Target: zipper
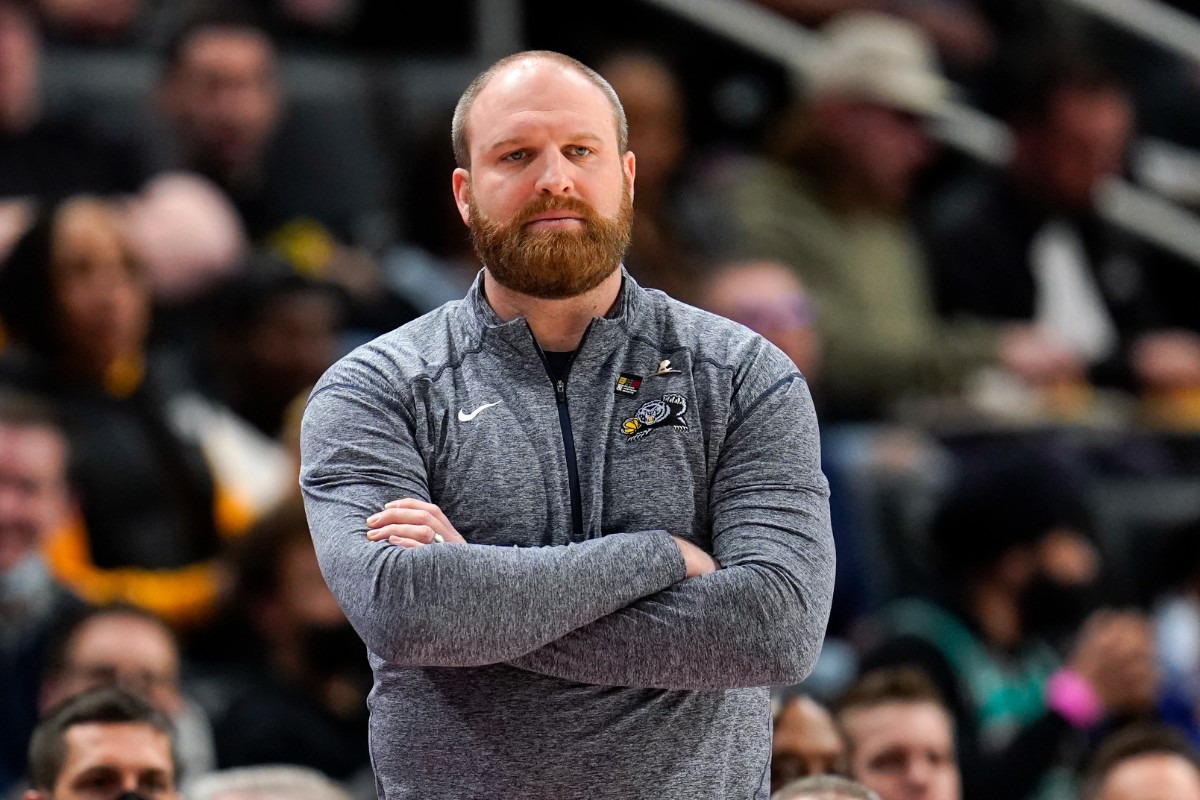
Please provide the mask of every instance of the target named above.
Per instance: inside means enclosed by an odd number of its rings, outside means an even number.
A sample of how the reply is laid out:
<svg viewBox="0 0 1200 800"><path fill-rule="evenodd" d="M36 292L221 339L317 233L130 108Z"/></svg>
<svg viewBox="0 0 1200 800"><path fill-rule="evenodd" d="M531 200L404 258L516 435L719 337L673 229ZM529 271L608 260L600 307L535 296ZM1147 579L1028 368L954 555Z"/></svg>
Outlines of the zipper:
<svg viewBox="0 0 1200 800"><path fill-rule="evenodd" d="M535 347L553 384L568 474L568 486L570 497L573 534L573 541L583 541L584 533L581 492L576 454L566 393L566 383L569 378L572 366L592 327L590 322L578 345L568 360L563 372L563 378L555 378L548 361L539 344L534 340Z"/></svg>

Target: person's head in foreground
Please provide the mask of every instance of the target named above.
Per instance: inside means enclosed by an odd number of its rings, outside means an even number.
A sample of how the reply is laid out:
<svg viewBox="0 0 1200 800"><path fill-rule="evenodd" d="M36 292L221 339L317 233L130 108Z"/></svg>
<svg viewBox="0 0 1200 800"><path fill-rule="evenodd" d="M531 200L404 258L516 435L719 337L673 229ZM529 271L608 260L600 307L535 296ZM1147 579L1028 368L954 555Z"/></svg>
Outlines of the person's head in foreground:
<svg viewBox="0 0 1200 800"><path fill-rule="evenodd" d="M773 719L771 766L771 785L773 791L802 777L831 773L838 774L844 772L845 745L831 713L821 702L806 694L798 694L784 699Z"/></svg>
<svg viewBox="0 0 1200 800"><path fill-rule="evenodd" d="M1117 730L1102 741L1085 769L1080 794L1081 800L1200 800L1200 762L1195 749L1184 735L1176 729L1159 723L1146 722L1133 724Z"/></svg>
<svg viewBox="0 0 1200 800"><path fill-rule="evenodd" d="M317 769L305 766L288 764L264 764L216 770L199 776L185 783L183 790L183 800L352 800L347 789Z"/></svg>
<svg viewBox="0 0 1200 800"><path fill-rule="evenodd" d="M788 783L772 794L771 800L882 800L878 794L866 786L856 781L839 775L824 774L804 777Z"/></svg>
<svg viewBox="0 0 1200 800"><path fill-rule="evenodd" d="M836 717L846 742L850 776L875 790L883 800L960 800L961 786L952 717L942 697L925 674L915 669L901 667L872 670L859 677L841 697L836 705Z"/></svg>
<svg viewBox="0 0 1200 800"><path fill-rule="evenodd" d="M117 687L103 686L76 694L44 715L31 737L27 775L30 786L21 800L173 800L177 799L178 762L174 746L172 726L165 716L142 698Z"/></svg>

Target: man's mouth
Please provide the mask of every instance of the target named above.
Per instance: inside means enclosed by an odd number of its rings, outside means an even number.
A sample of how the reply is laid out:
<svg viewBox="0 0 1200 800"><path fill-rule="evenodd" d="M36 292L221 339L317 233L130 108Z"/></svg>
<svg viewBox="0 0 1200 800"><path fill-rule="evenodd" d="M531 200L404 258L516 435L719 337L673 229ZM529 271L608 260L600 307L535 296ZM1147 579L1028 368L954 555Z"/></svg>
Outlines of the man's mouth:
<svg viewBox="0 0 1200 800"><path fill-rule="evenodd" d="M528 229L539 230L572 229L584 223L583 218L570 212L558 211L539 214L534 216L523 225Z"/></svg>

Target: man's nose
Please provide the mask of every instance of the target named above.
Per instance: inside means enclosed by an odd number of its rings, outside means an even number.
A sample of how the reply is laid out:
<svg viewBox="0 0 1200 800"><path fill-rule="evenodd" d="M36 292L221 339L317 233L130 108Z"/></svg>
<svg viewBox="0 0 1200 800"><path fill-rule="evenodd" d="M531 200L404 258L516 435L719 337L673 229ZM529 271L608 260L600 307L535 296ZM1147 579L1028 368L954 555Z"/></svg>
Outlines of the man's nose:
<svg viewBox="0 0 1200 800"><path fill-rule="evenodd" d="M563 154L555 152L544 157L536 188L540 192L553 195L568 194L573 190L573 181L570 162Z"/></svg>

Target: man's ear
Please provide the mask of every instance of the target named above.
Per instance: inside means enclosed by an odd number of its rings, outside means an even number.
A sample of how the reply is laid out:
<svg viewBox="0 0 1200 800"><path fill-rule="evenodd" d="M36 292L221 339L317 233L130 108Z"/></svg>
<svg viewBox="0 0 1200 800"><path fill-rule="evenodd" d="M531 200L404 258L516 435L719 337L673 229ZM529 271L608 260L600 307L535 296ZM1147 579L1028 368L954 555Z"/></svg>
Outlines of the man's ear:
<svg viewBox="0 0 1200 800"><path fill-rule="evenodd" d="M455 169L452 176L452 183L454 198L461 217L465 225L470 225L469 199L470 195L470 171L460 167Z"/></svg>

